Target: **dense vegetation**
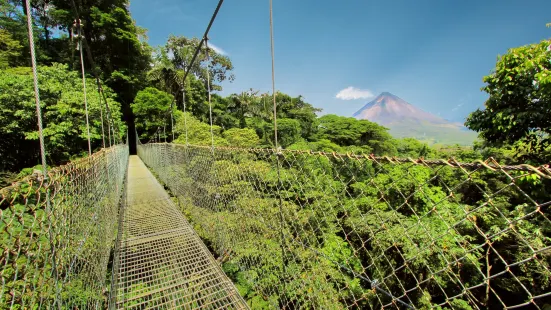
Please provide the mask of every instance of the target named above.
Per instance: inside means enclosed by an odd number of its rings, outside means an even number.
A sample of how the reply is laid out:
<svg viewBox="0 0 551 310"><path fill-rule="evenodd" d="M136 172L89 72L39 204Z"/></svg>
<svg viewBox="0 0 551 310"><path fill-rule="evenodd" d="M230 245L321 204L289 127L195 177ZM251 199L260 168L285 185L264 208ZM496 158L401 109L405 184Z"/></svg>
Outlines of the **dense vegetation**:
<svg viewBox="0 0 551 310"><path fill-rule="evenodd" d="M285 212L285 238L306 240L331 259L330 263L314 258L309 250L290 245L285 260L287 272L284 292L273 279L278 266L262 265L263 270L253 270L257 287L251 287L251 270L239 270L243 260L258 259L277 264L279 235L272 230L282 223L243 222L244 229L258 231L253 240L258 248L244 248L224 264L224 268L250 303L256 307L269 307L277 297L284 296L290 306L300 303L312 308L335 308L351 303L361 307L381 307L367 284L342 271L336 263L344 263L352 270L372 278L381 278L392 266L381 257L373 258L370 253L384 253L384 258L397 264L404 260L411 261L408 271L386 284L391 292L399 295L403 287L411 287L460 256L468 257L464 265L452 268L447 277L439 277L420 286L410 298L415 306L421 307L444 302L446 297L460 294L453 282L460 278L473 286L486 276L503 273L507 265L533 256L526 264L514 265L515 278L498 278L491 283L492 290L476 289L470 295L447 306L466 309L470 307L502 307L497 296L507 296L504 302L508 305L527 301L526 289L535 295L551 291L551 256L533 253L551 245L550 214L548 205L540 206L550 200L549 181L536 176L517 180L513 187L506 174L482 170L468 175L460 169L433 169L422 166L378 165L346 159L338 162L331 158L287 155L278 181L274 159L244 152L233 156L220 156L213 162L204 162L206 156L198 156L181 171L183 180L196 185L186 211L194 214L198 230L211 247L217 242L214 236L200 227L207 223L229 234L237 219L227 213L237 206L254 214L277 214L277 200L282 199ZM205 49L190 69L191 56L199 44L199 39L172 35L163 46L152 48L146 42L145 30L135 25L129 14L126 0L92 0L78 5L79 16L84 25L86 54L94 55L86 60L92 146L96 150L103 146L102 132L108 131L106 116L91 72L97 72L103 84L117 133L133 137L134 127L144 143L153 138L180 144L230 146L245 148L274 148L274 134L271 95L251 90L225 97L219 95L221 82L234 80L232 60L211 50L212 62L208 73ZM534 165L547 163L551 158L550 131L551 107L551 54L548 40L537 44L512 49L498 60L495 71L484 79L484 91L490 95L485 108L472 113L465 125L481 134L473 147L431 147L412 138L394 139L384 127L372 122L334 115L317 116L320 111L301 97L293 97L280 92L276 93L279 147L289 150L305 150L419 158L453 158L466 162L493 157L504 165L522 162ZM48 162L55 166L86 154L87 147L83 99L75 41L68 36L76 15L70 1L60 0L33 1L32 9L37 46L40 85ZM0 0L0 187L17 178L20 171L40 163L24 3L19 0ZM199 195L222 195L224 203L205 213L196 210ZM210 125L207 85L207 72L212 80L212 129ZM208 175L216 168L221 179L196 179L198 172ZM372 231L380 222L388 223L384 231ZM461 223L435 241L446 227ZM235 193L220 193L219 187L224 189L239 188ZM404 231L420 222L422 230ZM436 204L443 210L439 213L430 212ZM515 228L506 233L497 233L511 225ZM188 68L192 72L184 82L183 75ZM238 170L244 179L231 178ZM476 210L465 220L465 210ZM474 270L476 274L469 280L464 276ZM485 244L488 235L494 236L491 243ZM539 305L551 302L540 298ZM526 220L526 214L537 214Z"/></svg>
<svg viewBox="0 0 551 310"><path fill-rule="evenodd" d="M500 308L530 301L527 291L536 296L551 290L549 256L534 254L550 245L549 212L540 210L532 201L549 201L548 181L516 179L514 187L505 173L483 169L475 171L447 167L389 163L345 156L329 156L283 151L280 156L271 151L217 148L211 152L209 126L189 116L193 125L189 127L190 142L203 144L207 147L167 148L155 145L143 146L152 162L147 162L182 200L183 210L194 224L195 228L222 262L225 270L254 309L285 308L312 308L337 309L353 307L378 309L392 301L364 279L381 281L380 288L420 309L440 304L457 309ZM289 148L343 150L329 142L300 142ZM222 146L227 142L217 129L215 143ZM484 284L486 276L494 277L488 290ZM543 298L536 301L539 306L550 302ZM166 161L170 158L178 158L176 165Z"/></svg>

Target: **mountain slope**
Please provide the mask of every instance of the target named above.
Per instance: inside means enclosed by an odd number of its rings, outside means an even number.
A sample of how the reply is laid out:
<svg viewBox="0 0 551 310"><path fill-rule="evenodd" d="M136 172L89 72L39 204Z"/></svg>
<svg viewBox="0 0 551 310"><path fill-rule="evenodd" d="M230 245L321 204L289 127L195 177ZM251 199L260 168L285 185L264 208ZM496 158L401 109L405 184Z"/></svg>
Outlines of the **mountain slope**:
<svg viewBox="0 0 551 310"><path fill-rule="evenodd" d="M396 137L413 137L431 144L439 143L444 144L455 144L468 145L472 144L476 137L476 133L468 130L460 123L451 122L420 109L414 106L402 99L388 92L383 92L372 101L365 105L352 116L358 119L366 119L380 124L390 129L390 133Z"/></svg>

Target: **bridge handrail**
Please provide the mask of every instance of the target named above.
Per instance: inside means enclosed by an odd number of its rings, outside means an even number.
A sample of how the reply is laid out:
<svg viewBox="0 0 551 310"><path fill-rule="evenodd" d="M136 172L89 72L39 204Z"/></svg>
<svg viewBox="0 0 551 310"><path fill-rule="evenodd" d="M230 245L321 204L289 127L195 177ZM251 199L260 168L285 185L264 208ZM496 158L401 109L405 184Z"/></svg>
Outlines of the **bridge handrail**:
<svg viewBox="0 0 551 310"><path fill-rule="evenodd" d="M262 301L273 308L439 308L503 308L523 306L544 307L551 292L551 284L542 279L551 278L551 263L548 259L551 249L549 177L549 166L503 165L492 159L463 164L454 159L442 160L401 158L327 152L204 146L152 143L138 146L138 154L178 199L182 210L222 264L228 275L243 291L250 303Z"/></svg>
<svg viewBox="0 0 551 310"><path fill-rule="evenodd" d="M128 145L117 145L110 148L103 149L92 155L49 170L46 178L40 173L34 173L0 190L0 238L3 250L0 254L0 275L2 282L0 294L0 305L6 305L10 308L16 305L22 308L102 308L107 302L107 269L116 234L116 228L119 200L122 193L124 176L127 168L128 152Z"/></svg>

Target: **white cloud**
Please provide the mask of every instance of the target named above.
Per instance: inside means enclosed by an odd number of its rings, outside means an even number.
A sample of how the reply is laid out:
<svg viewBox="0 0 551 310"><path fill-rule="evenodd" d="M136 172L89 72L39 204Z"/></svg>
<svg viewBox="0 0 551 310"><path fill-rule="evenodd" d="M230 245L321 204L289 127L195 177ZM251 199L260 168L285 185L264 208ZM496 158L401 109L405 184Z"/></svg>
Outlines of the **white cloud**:
<svg viewBox="0 0 551 310"><path fill-rule="evenodd" d="M349 100L366 99L374 97L374 94L369 90L365 89L361 89L350 86L340 91L339 92L336 96L336 98L343 100Z"/></svg>
<svg viewBox="0 0 551 310"><path fill-rule="evenodd" d="M209 42L208 44L209 48L211 48L217 53L221 55L227 56L229 54L226 51L219 47Z"/></svg>

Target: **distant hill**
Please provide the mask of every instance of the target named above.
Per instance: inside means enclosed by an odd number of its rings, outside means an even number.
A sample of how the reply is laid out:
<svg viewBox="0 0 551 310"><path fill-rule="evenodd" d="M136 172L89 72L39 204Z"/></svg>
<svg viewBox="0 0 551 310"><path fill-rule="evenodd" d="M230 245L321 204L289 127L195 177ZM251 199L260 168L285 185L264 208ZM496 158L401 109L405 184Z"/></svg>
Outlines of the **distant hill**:
<svg viewBox="0 0 551 310"><path fill-rule="evenodd" d="M372 101L368 103L355 113L352 116L358 119L363 119L375 122L389 128L392 135L399 138L404 137L412 137L431 144L450 144L471 145L476 138L476 133L469 130L460 123L451 122L420 109L414 106L402 99L388 92L383 92Z"/></svg>

